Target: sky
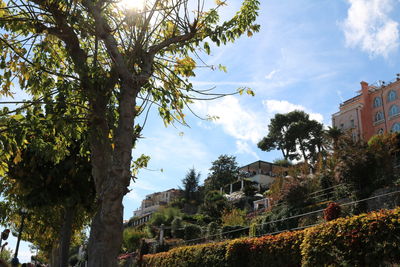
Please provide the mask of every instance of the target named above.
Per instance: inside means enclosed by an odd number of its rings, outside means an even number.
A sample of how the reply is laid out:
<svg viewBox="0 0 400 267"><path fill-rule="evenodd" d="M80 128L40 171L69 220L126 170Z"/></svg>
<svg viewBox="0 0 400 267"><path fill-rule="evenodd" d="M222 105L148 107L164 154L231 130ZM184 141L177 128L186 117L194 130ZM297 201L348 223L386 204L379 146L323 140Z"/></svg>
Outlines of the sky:
<svg viewBox="0 0 400 267"><path fill-rule="evenodd" d="M165 128L155 112L150 116L150 120L143 132L143 137L132 154L136 157L143 153L152 157L147 170L141 170L135 183L131 184L130 191L124 199L125 210L123 219L128 219L133 216L133 211L140 206L141 200L148 194L182 186L181 181L191 167L201 172L201 182L207 177L211 164L220 154L234 155L239 165L245 165L257 160L272 161L281 157L280 151L264 152L257 148L257 142L268 133L267 127L271 118L277 113L286 113L296 109L309 113L312 119L320 121L326 126L331 126L331 115L337 111L341 102L356 95L362 80L372 84L380 80L388 81L394 79L399 71L399 42L400 2L393 0L344 0L332 1L288 0L282 1L262 0L258 22L261 26L261 30L250 38L243 37L233 44L212 49L212 55L202 58L209 64L224 64L227 68L227 73L200 68L192 82L197 88L204 89L216 86L216 91L234 91L243 86L252 88L255 93L254 97L242 95L229 96L219 100L195 103L192 108L198 116L218 116L219 120L211 121L201 120L188 114L189 127L178 126ZM239 9L240 1L230 0L223 10L222 17L227 18Z"/></svg>
<svg viewBox="0 0 400 267"><path fill-rule="evenodd" d="M211 121L201 120L187 111L187 121L190 127L186 127L178 125L166 127L154 111L150 113L143 135L133 152L134 158L144 154L151 157L148 168L140 171L124 200L124 219L129 219L147 194L181 186L181 182L190 168L194 168L201 173L201 183L206 178L212 162L221 154L234 155L239 165L246 165L257 160L272 161L281 157L280 151L264 152L257 148L257 142L268 133L267 128L270 119L277 113L286 113L296 109L305 111L313 118L327 126L331 126L331 115L338 111L339 103L356 95L362 80L372 84L380 80L387 81L394 79L399 71L400 60L399 45L400 2L396 0L280 0L260 0L261 4L260 14L257 23L261 25L261 30L250 38L242 37L234 43L223 47L212 47L212 55L203 57L204 61L211 65L221 64L227 67L227 73L200 68L196 72L197 76L190 81L199 89L215 88L220 92L234 92L240 87L251 87L255 93L254 97L243 95L228 96L219 100L193 103L192 108L199 117L218 116L219 120ZM222 9L222 18L228 18L240 8L240 0L227 0L227 6ZM25 242L21 248L20 259L29 259L29 250ZM15 238L11 237L9 241L11 248L15 248Z"/></svg>

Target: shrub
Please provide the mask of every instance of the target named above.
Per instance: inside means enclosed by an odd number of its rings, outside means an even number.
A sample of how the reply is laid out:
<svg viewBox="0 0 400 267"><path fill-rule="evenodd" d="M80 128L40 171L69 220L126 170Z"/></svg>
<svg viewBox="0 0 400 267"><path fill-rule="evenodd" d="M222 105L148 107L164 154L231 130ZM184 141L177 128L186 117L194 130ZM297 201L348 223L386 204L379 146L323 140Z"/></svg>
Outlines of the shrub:
<svg viewBox="0 0 400 267"><path fill-rule="evenodd" d="M220 237L220 232L218 224L216 222L212 222L208 224L207 229L207 236L206 234L207 239L212 240L219 239Z"/></svg>
<svg viewBox="0 0 400 267"><path fill-rule="evenodd" d="M223 238L229 239L242 237L244 236L248 236L248 228L238 225L234 226L223 226L221 230L222 239Z"/></svg>
<svg viewBox="0 0 400 267"><path fill-rule="evenodd" d="M190 267L221 266L226 266L225 253L226 255L226 242L221 242L219 243L207 244L203 245L187 246L182 247L173 249L168 252L160 253L152 255L145 255L144 257L143 266L158 266Z"/></svg>
<svg viewBox="0 0 400 267"><path fill-rule="evenodd" d="M298 266L301 261L300 245L303 238L303 231L297 231L295 232L288 232L273 236L267 236L256 238L237 239L229 242L227 249L226 259L229 266L235 266L239 267L246 266Z"/></svg>
<svg viewBox="0 0 400 267"><path fill-rule="evenodd" d="M147 234L145 232L137 230L138 229L132 228L125 228L123 232L123 247L124 251L128 252L132 252L136 250L139 247L140 241L142 238L147 236Z"/></svg>
<svg viewBox="0 0 400 267"><path fill-rule="evenodd" d="M341 208L339 204L333 202L328 205L328 206L324 211L324 217L325 221L330 221L339 218L341 214Z"/></svg>
<svg viewBox="0 0 400 267"><path fill-rule="evenodd" d="M172 237L177 238L183 238L184 234L184 232L182 228L182 219L179 217L178 217L174 219L171 224L171 231Z"/></svg>
<svg viewBox="0 0 400 267"><path fill-rule="evenodd" d="M184 239L187 240L195 239L200 238L201 234L201 228L199 226L195 225L186 225L184 228Z"/></svg>
<svg viewBox="0 0 400 267"><path fill-rule="evenodd" d="M224 226L243 226L246 224L245 217L245 211L237 209L233 209L231 210L225 210L222 215L221 219L223 227Z"/></svg>
<svg viewBox="0 0 400 267"><path fill-rule="evenodd" d="M305 230L305 237L301 246L303 258L302 262L304 266L326 266L330 265L367 266L382 266L384 262L389 262L400 263L400 248L399 244L400 228L400 207L394 210L375 212L360 215L348 218L342 218L313 227Z"/></svg>
<svg viewBox="0 0 400 267"><path fill-rule="evenodd" d="M219 266L236 266L241 267L256 266L385 266L393 263L400 264L400 248L399 244L400 228L400 207L394 210L375 212L347 218L342 218L300 231L286 232L276 235L257 238L245 238L216 243L182 247L173 249L168 252L144 256L144 266L186 266L190 267Z"/></svg>

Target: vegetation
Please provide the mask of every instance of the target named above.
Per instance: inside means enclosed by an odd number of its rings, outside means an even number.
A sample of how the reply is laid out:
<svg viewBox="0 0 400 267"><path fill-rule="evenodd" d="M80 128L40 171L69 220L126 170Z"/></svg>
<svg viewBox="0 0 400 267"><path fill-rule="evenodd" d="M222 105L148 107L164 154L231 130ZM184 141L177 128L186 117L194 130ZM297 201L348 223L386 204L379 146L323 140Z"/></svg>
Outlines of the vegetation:
<svg viewBox="0 0 400 267"><path fill-rule="evenodd" d="M198 193L199 185L200 173L196 173L195 169L193 168L188 171L188 172L186 176L182 181L183 186L184 196L187 201L195 200L197 199L196 194Z"/></svg>
<svg viewBox="0 0 400 267"><path fill-rule="evenodd" d="M37 0L21 2L0 1L1 15L0 27L3 34L0 41L1 59L1 95L10 95L13 81L18 82L17 86L33 95L34 102L53 96L65 97L63 103L69 107L82 104L84 111L68 122L83 121L88 126L92 168L97 197L97 212L92 221L89 245L89 266L116 266L116 260L122 241L122 201L132 178L132 170L146 165L148 157L143 156L132 163L132 149L140 135L143 125L135 124L137 117L145 111L148 102L157 103L159 114L166 125L176 120L185 123L183 109L197 99L210 95L209 91L203 92L194 89L188 78L195 75L196 61L190 56L201 50L210 55L210 41L218 46L234 40L245 34L250 36L259 30L259 25L255 24L259 4L258 0L244 0L241 8L229 21L219 22L218 10L226 3L218 0L216 6L206 12L200 1L193 1L193 6L185 1L146 1L142 11L126 9L114 1L63 1ZM187 7L199 7L192 11Z"/></svg>
<svg viewBox="0 0 400 267"><path fill-rule="evenodd" d="M314 120L310 120L309 115L302 111L295 110L286 114L276 114L274 118L271 119L271 122L268 127L269 131L267 136L262 139L258 144L259 148L264 151L270 151L274 149L280 149L285 160L291 160L303 158L303 160L307 163L311 160L315 161L318 154L324 150L323 145L323 125ZM297 151L300 150L301 154Z"/></svg>
<svg viewBox="0 0 400 267"><path fill-rule="evenodd" d="M53 264L67 265L70 242L79 241L82 228L89 223L89 217L93 214L95 197L95 191L93 178L91 174L90 156L86 144L86 136L83 129L75 129L75 133L71 137L72 127L64 127L58 121L50 120L49 117L57 118L62 111L61 107L51 105L47 103L43 109L40 105L26 110L24 115L20 114L3 118L2 121L8 125L17 124L2 135L4 141L3 145L9 144L8 139L23 140L9 148L8 153L13 152L15 156L1 162L7 168L0 182L0 192L3 198L2 223L11 224L12 228L18 229L21 221L20 208L27 208L28 215L25 224L23 238L31 242L46 254L48 258L52 257ZM74 138L65 144L58 146L56 141L68 138Z"/></svg>
<svg viewBox="0 0 400 267"><path fill-rule="evenodd" d="M239 167L234 156L220 155L217 160L212 162L212 167L210 168L210 172L204 183L206 192L213 190L220 190L220 188L230 183L235 182L238 178L238 171Z"/></svg>
<svg viewBox="0 0 400 267"><path fill-rule="evenodd" d="M346 218L342 218L300 231L289 232L257 238L245 238L215 243L176 248L167 252L144 256L144 266L328 266L380 266L387 263L400 263L400 250L397 237L400 233L400 208L393 210L385 210Z"/></svg>

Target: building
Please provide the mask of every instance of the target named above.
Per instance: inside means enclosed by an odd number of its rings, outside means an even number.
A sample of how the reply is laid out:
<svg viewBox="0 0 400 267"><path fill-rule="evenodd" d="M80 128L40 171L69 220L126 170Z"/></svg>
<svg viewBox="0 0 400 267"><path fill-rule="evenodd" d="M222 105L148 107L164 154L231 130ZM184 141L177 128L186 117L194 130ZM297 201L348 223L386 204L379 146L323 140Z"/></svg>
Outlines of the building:
<svg viewBox="0 0 400 267"><path fill-rule="evenodd" d="M146 222L150 219L152 214L160 209L160 207L165 206L175 199L181 195L181 191L177 189L171 189L161 192L157 192L146 196L144 200L142 200L141 206L136 210L134 212L135 221L132 223L134 226L142 224Z"/></svg>
<svg viewBox="0 0 400 267"><path fill-rule="evenodd" d="M389 83L381 82L370 86L367 82L361 81L361 90L359 91L357 96L347 100L340 104L339 112L332 115L332 125L352 135L354 139L362 139L367 141L374 135L383 133L400 131L400 74L397 74L397 78Z"/></svg>
<svg viewBox="0 0 400 267"><path fill-rule="evenodd" d="M268 162L260 160L239 168L239 175L240 179L234 183L226 185L221 189L221 193L231 194L234 192L242 191L247 183L251 183L257 185L259 192L263 188L267 189L273 181L275 176L284 176L288 174L286 174L287 168Z"/></svg>

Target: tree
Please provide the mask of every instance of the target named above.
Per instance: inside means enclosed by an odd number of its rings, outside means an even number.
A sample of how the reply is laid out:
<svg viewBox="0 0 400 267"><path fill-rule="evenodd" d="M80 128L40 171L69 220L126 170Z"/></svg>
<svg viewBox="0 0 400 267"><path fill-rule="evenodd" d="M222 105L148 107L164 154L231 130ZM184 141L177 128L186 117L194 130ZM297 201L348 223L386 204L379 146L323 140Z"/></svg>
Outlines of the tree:
<svg viewBox="0 0 400 267"><path fill-rule="evenodd" d="M56 112L52 113L47 108L47 114L39 107L26 109L26 114L17 116L19 124L7 132L8 138L15 139L23 138L23 145L14 148L16 156L3 163L7 163L7 171L0 183L0 191L3 198L11 208L8 210L6 220L16 225L20 224L19 211L22 206L30 211L29 220L25 222L24 238L32 242L49 255L54 247L58 252L53 255L53 265L62 266L67 266L71 237L79 233L87 221L88 215L93 212L95 197L95 192L91 169L89 154L84 144L85 135L82 135L68 145L65 157L55 159L52 155L57 154L59 147L54 145L57 139L65 137L63 132L54 121L47 121L46 117L56 116ZM40 125L34 122L40 117ZM9 118L12 124L15 118Z"/></svg>
<svg viewBox="0 0 400 267"><path fill-rule="evenodd" d="M208 191L205 196L203 205L201 207L201 212L209 216L215 220L219 219L224 211L229 208L229 205L226 199L217 191Z"/></svg>
<svg viewBox="0 0 400 267"><path fill-rule="evenodd" d="M220 155L217 160L212 162L212 167L208 170L211 170L207 178L204 183L206 191L215 190L220 190L220 188L224 186L237 180L239 176L239 169L238 165L236 161L236 157L232 156L224 155Z"/></svg>
<svg viewBox="0 0 400 267"><path fill-rule="evenodd" d="M332 148L334 152L337 150L339 138L344 134L339 128L335 127L330 127L330 125L326 131L325 130L325 134L332 142Z"/></svg>
<svg viewBox="0 0 400 267"><path fill-rule="evenodd" d="M210 54L210 41L218 45L233 41L244 34L251 35L259 30L259 25L254 24L259 4L258 0L244 0L241 8L230 20L219 23L218 9L225 5L225 1L217 1L217 6L207 11L202 10L203 4L200 0L189 3L185 0L170 1L164 0L148 0L140 10L126 10L115 1L101 0L56 1L48 0L32 0L21 2L0 2L0 26L2 33L0 40L0 66L3 70L1 77L2 94L9 94L13 81L18 81L20 89L27 90L35 96L35 100L50 93L57 94L60 85L70 91L66 103L74 106L76 98L85 102L86 111L82 116L90 128L91 163L98 203L96 216L93 218L88 249L89 255L89 266L116 266L116 260L122 240L122 217L123 211L122 200L127 191L132 175L132 167L145 166L147 158L142 157L132 163L132 151L144 125L135 124L137 117L155 104L166 125L176 120L185 123L183 109L195 100L220 97L224 95L194 89L188 78L194 75L196 64L195 59L200 49ZM191 12L192 5L197 9Z"/></svg>
<svg viewBox="0 0 400 267"><path fill-rule="evenodd" d="M323 125L314 120L310 120L309 115L302 111L295 110L286 114L276 114L274 118L272 118L268 127L269 131L268 135L261 140L258 144L259 148L264 151L270 151L274 149L280 149L285 160L292 160L302 158L307 164L310 160L314 161L317 159L317 155L323 151L323 146L324 142L323 137ZM301 157L299 153L298 149L301 151Z"/></svg>
<svg viewBox="0 0 400 267"><path fill-rule="evenodd" d="M195 174L197 173L193 167L192 169L190 169L186 175L186 176L182 181L184 188L184 195L187 201L188 200L195 200L196 198L196 196L195 195L198 190L199 185L200 173Z"/></svg>

